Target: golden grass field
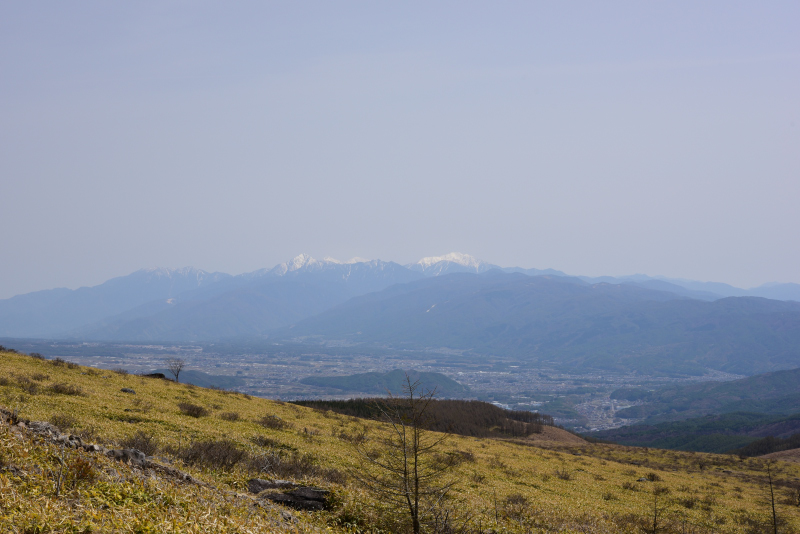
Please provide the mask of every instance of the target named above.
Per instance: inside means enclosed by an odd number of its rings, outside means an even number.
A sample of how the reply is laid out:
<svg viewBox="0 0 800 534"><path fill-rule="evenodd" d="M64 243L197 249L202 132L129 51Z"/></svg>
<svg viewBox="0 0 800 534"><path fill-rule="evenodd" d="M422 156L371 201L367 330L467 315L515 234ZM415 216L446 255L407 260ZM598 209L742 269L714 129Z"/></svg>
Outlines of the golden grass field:
<svg viewBox="0 0 800 534"><path fill-rule="evenodd" d="M349 473L361 467L352 440L366 431L366 439L375 439L386 431L382 424L239 394L44 360L14 353L0 353L0 407L16 413L21 420L58 422L92 441L112 448L138 432L153 436L160 446L159 456L207 485L186 483L120 464L100 454L61 448L0 424L0 532L405 532L405 518L355 484ZM546 435L510 440L449 437L443 450L457 452L462 460L454 471L459 483L444 507L450 510L450 532L477 532L652 532L654 512L658 519L656 532L774 532L764 460L586 443L559 429L549 429ZM252 458L283 459L297 482L332 489L332 509L320 512L293 512L289 521L278 506L262 505L246 494L246 480L255 476L270 478L270 472L259 474L241 463L229 468L184 464L164 450L181 450L196 441L231 439ZM800 470L798 463L778 461L772 464L779 532L797 532L800 524L797 492ZM57 497L55 478L62 460L71 474ZM180 411L180 402L203 407L208 413L195 418ZM275 425L258 424L265 417Z"/></svg>

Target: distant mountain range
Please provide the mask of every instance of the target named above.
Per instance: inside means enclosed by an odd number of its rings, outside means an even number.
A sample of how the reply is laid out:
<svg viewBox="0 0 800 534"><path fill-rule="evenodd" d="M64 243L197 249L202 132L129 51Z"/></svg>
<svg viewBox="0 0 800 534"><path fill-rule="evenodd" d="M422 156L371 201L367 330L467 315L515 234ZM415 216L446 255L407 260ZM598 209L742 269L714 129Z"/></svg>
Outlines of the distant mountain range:
<svg viewBox="0 0 800 534"><path fill-rule="evenodd" d="M628 277L570 277L561 271L498 267L465 254L453 253L405 265L377 260L317 260L303 254L274 267L236 276L193 269L147 269L88 288L46 290L0 300L0 338L50 338L136 342L194 342L263 338L290 339L316 343L334 341L399 348L452 349L482 357L493 354L593 368L631 369L700 375L708 368L748 374L800 365L800 304L779 300L800 300L800 284L773 284L745 290L722 284L633 275Z"/></svg>
<svg viewBox="0 0 800 534"><path fill-rule="evenodd" d="M460 273L402 284L356 298L276 333L278 337L310 341L334 340L404 349L456 349L480 358L496 355L573 368L702 375L710 368L738 374L751 374L800 365L800 304L752 297L731 297L710 302L626 284L590 284L576 278L526 275L492 271L479 275Z"/></svg>
<svg viewBox="0 0 800 534"><path fill-rule="evenodd" d="M72 330L154 302L169 303L186 292L223 283L233 277L222 273L210 273L192 268L177 269L142 269L127 276L115 278L97 286L71 290L62 288L34 292L0 300L0 335L12 337L47 337L66 334Z"/></svg>

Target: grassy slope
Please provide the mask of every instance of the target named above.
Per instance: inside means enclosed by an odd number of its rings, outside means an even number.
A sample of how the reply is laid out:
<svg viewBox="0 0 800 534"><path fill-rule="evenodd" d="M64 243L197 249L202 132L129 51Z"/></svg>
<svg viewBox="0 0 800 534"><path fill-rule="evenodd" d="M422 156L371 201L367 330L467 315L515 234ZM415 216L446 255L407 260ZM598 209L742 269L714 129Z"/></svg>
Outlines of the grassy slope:
<svg viewBox="0 0 800 534"><path fill-rule="evenodd" d="M458 517L472 516L472 526L520 532L549 528L589 532L641 532L639 522L652 514L654 482L637 482L638 478L653 472L671 493L659 499L666 517L677 524L685 520L698 532L746 532L749 524L767 518L763 472L757 460L740 461L732 457L598 445L537 447L523 439L504 441L453 436L447 447L464 453L467 460L458 467L461 483L452 505ZM344 471L357 463L346 436L366 425L372 438L384 431L379 424L257 398L82 367L70 368L16 354L0 354L0 375L8 382L0 387L0 403L30 420L49 420L60 413L75 417L77 427L89 430L109 445L141 429L154 435L164 445L180 446L191 440L229 437L254 454L265 452L251 442L254 436L268 437L276 448L292 448L314 457L319 465ZM127 482L131 492L111 501L110 509L101 507L89 496L103 491L99 481L67 497L54 498L49 470L23 481L8 471L0 471L0 527L17 529L22 522L56 525L55 531L69 531L65 523L90 525L101 531L100 521L117 517L115 531L135 532L135 522L152 522L152 531L198 532L210 530L180 522L172 529L168 515L182 510L180 517L206 521L232 518L225 532L277 532L292 525L276 526L274 513L266 510L243 517L245 508L219 491L244 491L244 482L253 475L240 468L226 471L185 467L176 461L176 466L213 485L218 491L169 486L164 483ZM317 524L344 533L343 523L360 524L365 531L376 526L401 531L379 504L348 481L343 486L307 474L305 482L333 488L338 502L332 511L313 514L299 513L298 530L307 531ZM52 451L41 445L17 447L7 428L0 428L0 438L6 463L35 461L42 465L52 462ZM193 418L182 414L176 405L181 402L200 404L212 411L208 417ZM254 422L266 415L277 415L290 425L282 430L267 429ZM800 465L780 463L778 479L789 481L800 477ZM795 506L778 505L779 515L800 528L800 514ZM46 388L55 382L80 387L84 395L56 394ZM145 506L123 496L132 495L143 490L153 504ZM23 391L24 377L40 386L36 395ZM238 412L240 421L224 421L220 413ZM99 468L111 466L110 461L98 457ZM119 391L124 387L136 390L135 395Z"/></svg>

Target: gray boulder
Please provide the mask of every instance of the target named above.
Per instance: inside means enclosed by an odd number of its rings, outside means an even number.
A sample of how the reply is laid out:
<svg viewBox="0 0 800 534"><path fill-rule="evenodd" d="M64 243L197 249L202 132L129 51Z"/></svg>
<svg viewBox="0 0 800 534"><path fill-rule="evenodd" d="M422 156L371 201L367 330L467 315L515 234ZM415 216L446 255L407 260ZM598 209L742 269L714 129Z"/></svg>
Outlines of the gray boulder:
<svg viewBox="0 0 800 534"><path fill-rule="evenodd" d="M307 487L302 487L289 492L261 494L261 497L275 503L290 507L297 510L313 511L324 510L327 504L327 498L330 492L323 489Z"/></svg>
<svg viewBox="0 0 800 534"><path fill-rule="evenodd" d="M290 481L282 480L267 480L255 478L248 481L248 491L255 494L261 493L263 491L269 489L291 489L297 487L297 484Z"/></svg>
<svg viewBox="0 0 800 534"><path fill-rule="evenodd" d="M142 452L136 449L114 449L107 451L106 455L121 462L135 465L143 466L146 462L146 455Z"/></svg>

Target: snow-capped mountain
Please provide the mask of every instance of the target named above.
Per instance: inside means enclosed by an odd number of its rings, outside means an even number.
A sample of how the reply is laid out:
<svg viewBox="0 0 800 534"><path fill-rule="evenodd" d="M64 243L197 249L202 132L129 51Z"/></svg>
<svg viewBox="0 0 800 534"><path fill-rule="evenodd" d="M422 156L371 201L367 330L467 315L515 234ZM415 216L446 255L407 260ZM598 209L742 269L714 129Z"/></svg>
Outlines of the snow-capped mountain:
<svg viewBox="0 0 800 534"><path fill-rule="evenodd" d="M450 277L434 278L449 273L483 273L499 267L466 254L454 252L446 255L427 257L405 266L392 262L359 258L342 261L329 257L319 260L303 253L275 266L235 276L222 273L212 273L189 267L178 269L154 268L140 270L93 287L45 290L0 300L0 337L77 337L83 339L138 341L204 340L263 335L344 303L349 299L425 278L433 285L455 283ZM717 284L661 279L637 275L626 277L582 278L586 282L636 286L702 300L713 301L725 296L759 296L768 298L800 300L800 284L774 284L748 290ZM518 273L530 276L565 276L563 272L547 269L504 268L505 273ZM401 290L398 286L389 293Z"/></svg>
<svg viewBox="0 0 800 534"><path fill-rule="evenodd" d="M456 252L440 256L426 257L415 263L405 266L414 271L421 272L426 276L437 276L457 272L481 273L493 269L499 268L498 266L485 262L467 254Z"/></svg>
<svg viewBox="0 0 800 534"><path fill-rule="evenodd" d="M310 271L319 270L325 267L328 262L316 260L309 255L303 253L286 262L279 264L266 272L270 275L283 276L291 272L304 271Z"/></svg>

